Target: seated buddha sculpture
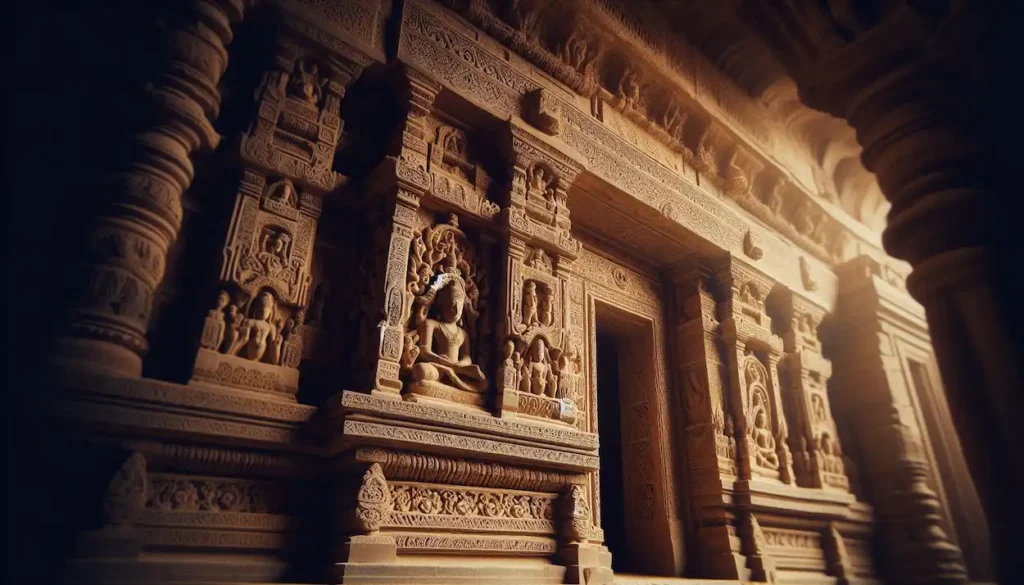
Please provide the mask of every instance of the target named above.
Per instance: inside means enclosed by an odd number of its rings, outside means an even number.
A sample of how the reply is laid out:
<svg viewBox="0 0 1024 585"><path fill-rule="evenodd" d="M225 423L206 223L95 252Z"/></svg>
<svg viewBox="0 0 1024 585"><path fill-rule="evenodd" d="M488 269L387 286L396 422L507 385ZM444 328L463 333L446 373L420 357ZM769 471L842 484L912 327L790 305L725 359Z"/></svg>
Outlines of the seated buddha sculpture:
<svg viewBox="0 0 1024 585"><path fill-rule="evenodd" d="M419 327L419 355L411 370L411 377L415 382L438 383L460 390L478 393L486 389L487 380L481 369L472 362L468 332L460 325L466 300L466 288L463 279L456 274L446 272L437 276L425 300L430 304L434 316L424 319Z"/></svg>
<svg viewBox="0 0 1024 585"><path fill-rule="evenodd" d="M775 451L776 443L769 427L766 413L757 400L754 404L757 404L754 419L754 423L751 432L756 452L756 461L758 465L772 469L778 469L779 465L779 461L778 456Z"/></svg>

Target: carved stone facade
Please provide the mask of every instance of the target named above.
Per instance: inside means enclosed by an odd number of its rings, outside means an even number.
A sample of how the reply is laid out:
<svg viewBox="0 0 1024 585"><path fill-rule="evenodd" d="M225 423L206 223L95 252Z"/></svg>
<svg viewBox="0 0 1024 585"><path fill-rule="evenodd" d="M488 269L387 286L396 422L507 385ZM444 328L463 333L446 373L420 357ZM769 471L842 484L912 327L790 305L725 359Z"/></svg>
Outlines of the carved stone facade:
<svg viewBox="0 0 1024 585"><path fill-rule="evenodd" d="M990 577L984 516L951 427L919 308L905 290L906 268L883 253L874 210L854 213L846 202L853 185L879 190L860 162L823 161L793 131L840 122L780 97L759 102L727 71L652 16L653 3L559 1L353 0L349 2L202 0L171 33L176 49L152 96L164 113L131 139L140 158L128 172L113 175L115 198L90 234L91 264L44 378L51 417L73 427L95 476L97 526L84 526L69 566L73 582L147 582L514 583L604 585L644 578L722 579L728 582L953 583ZM140 376L151 312L180 326L148 333L170 338L145 358L172 375ZM196 225L209 237L171 245ZM233 108L220 130L212 126L222 102ZM150 309L157 293L179 300Z"/></svg>

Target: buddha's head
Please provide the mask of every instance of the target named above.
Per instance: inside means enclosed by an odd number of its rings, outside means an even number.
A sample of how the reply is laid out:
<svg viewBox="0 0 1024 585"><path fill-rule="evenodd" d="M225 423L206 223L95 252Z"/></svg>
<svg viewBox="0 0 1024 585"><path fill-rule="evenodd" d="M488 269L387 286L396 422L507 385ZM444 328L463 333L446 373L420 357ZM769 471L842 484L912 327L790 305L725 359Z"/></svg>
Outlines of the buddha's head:
<svg viewBox="0 0 1024 585"><path fill-rule="evenodd" d="M441 287L436 300L437 308L443 322L452 323L457 323L462 317L466 296L465 286L461 278L451 275L444 275L448 277L440 283Z"/></svg>
<svg viewBox="0 0 1024 585"><path fill-rule="evenodd" d="M766 416L764 410L758 410L755 416L755 427L760 428L767 428Z"/></svg>
<svg viewBox="0 0 1024 585"><path fill-rule="evenodd" d="M275 302L273 295L268 291L263 291L254 299L252 307L252 317L257 320L262 321L269 321L273 313Z"/></svg>
<svg viewBox="0 0 1024 585"><path fill-rule="evenodd" d="M541 362L545 361L546 355L546 344L543 338L538 337L531 346L531 360L534 362Z"/></svg>
<svg viewBox="0 0 1024 585"><path fill-rule="evenodd" d="M226 308L230 301L230 296L225 290L221 290L218 296L217 305L217 309L222 310Z"/></svg>

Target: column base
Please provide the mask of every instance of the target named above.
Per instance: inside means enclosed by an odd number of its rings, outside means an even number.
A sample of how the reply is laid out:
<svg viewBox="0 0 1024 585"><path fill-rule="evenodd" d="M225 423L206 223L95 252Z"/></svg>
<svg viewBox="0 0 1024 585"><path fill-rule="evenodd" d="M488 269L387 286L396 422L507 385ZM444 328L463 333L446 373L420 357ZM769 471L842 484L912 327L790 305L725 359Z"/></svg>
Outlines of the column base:
<svg viewBox="0 0 1024 585"><path fill-rule="evenodd" d="M48 360L58 366L126 377L140 377L142 373L142 358L140 354L124 346L96 339L69 337L59 337L53 340Z"/></svg>
<svg viewBox="0 0 1024 585"><path fill-rule="evenodd" d="M499 560L488 561L484 559L474 560L458 558L440 560L434 559L419 561L405 560L402 564L384 563L359 563L347 562L336 565L333 572L331 582L335 584L354 585L559 585L565 582L566 568L554 565L505 563Z"/></svg>

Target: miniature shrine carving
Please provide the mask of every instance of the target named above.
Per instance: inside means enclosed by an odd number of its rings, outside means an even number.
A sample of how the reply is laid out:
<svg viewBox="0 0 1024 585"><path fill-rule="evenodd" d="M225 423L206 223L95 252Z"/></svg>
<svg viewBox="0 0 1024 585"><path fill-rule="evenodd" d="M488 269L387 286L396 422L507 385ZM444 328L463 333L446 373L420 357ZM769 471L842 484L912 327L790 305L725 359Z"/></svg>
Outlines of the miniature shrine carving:
<svg viewBox="0 0 1024 585"><path fill-rule="evenodd" d="M288 179L269 182L255 171L247 171L244 176L232 222L233 227L221 271L221 290L205 321L193 376L193 382L226 385L243 389L270 392L287 399L294 399L298 383L298 366L302 356L302 325L305 320L305 306L312 278L309 269L312 256L312 236L320 210L320 199L312 194L300 194Z"/></svg>
<svg viewBox="0 0 1024 585"><path fill-rule="evenodd" d="M414 235L411 245L407 286L407 304L410 315L409 327L405 335L402 366L410 376L407 400L436 399L480 407L485 403L488 378L477 361L473 350L478 329L482 324L480 288L477 280L484 278L474 265L475 259L465 234L458 228L458 217L451 215L447 223L437 225Z"/></svg>
<svg viewBox="0 0 1024 585"><path fill-rule="evenodd" d="M750 408L748 418L752 423L750 431L756 451L755 455L757 464L768 469L779 470L779 460L776 450L776 441L772 430L770 414L770 404L766 387L767 372L762 364L752 356L747 358L744 370L750 404Z"/></svg>

